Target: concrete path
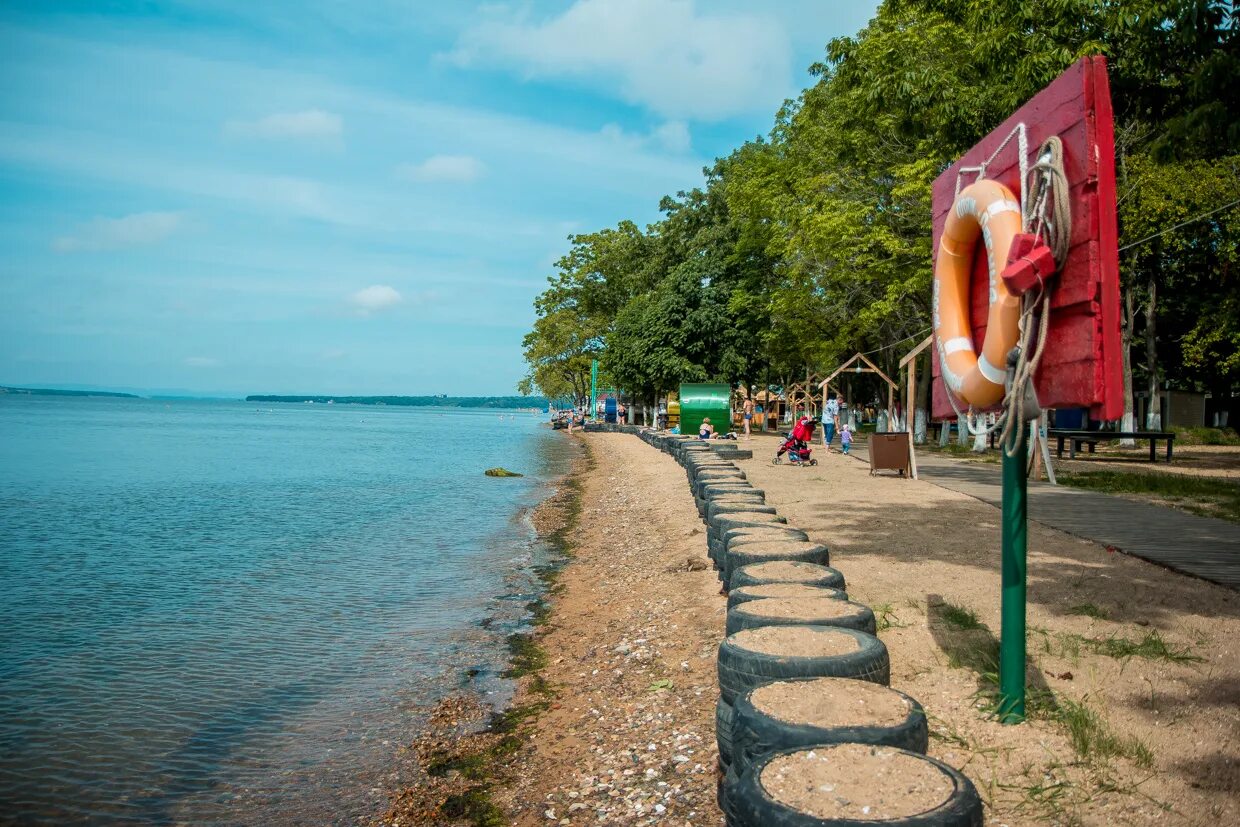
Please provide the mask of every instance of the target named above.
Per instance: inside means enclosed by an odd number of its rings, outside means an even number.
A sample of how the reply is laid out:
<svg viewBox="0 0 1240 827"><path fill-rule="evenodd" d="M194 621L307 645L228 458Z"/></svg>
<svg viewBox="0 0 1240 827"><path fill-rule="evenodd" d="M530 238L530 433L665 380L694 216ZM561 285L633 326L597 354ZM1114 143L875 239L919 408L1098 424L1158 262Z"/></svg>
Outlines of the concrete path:
<svg viewBox="0 0 1240 827"><path fill-rule="evenodd" d="M1234 589L1240 589L1240 525L1219 519L1198 516L1172 508L1081 489L1030 482L1029 487L1029 518L1045 525L1112 547L1125 553ZM999 465L955 459L918 451L919 478L1000 507L1002 491ZM854 443L852 454L868 464L866 443Z"/></svg>

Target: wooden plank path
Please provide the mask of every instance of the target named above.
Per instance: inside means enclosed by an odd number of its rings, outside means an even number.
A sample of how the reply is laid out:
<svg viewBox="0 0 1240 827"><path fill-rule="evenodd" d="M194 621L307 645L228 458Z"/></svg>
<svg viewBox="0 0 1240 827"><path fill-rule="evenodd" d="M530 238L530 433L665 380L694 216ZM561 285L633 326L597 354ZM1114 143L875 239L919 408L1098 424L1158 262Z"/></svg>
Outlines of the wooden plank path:
<svg viewBox="0 0 1240 827"><path fill-rule="evenodd" d="M1029 519L1071 534L1109 546L1130 555L1234 589L1240 589L1240 525L1219 519L1198 516L1164 506L1071 487L1029 482ZM1000 508L1002 495L1000 465L948 458L920 451L917 455L920 479L968 495ZM868 463L865 443L854 443L853 454Z"/></svg>

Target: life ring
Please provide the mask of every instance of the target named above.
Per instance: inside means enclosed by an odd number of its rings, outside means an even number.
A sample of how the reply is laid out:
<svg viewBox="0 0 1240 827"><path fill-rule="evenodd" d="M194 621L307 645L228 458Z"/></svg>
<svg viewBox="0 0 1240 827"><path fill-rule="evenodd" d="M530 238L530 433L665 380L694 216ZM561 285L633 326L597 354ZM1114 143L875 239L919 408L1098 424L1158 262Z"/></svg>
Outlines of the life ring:
<svg viewBox="0 0 1240 827"><path fill-rule="evenodd" d="M1009 293L1001 275L1015 236L1022 231L1021 207L1013 193L999 182L987 179L975 182L960 192L947 216L936 258L933 289L933 311L934 333L945 385L962 401L979 409L992 407L1003 398L1008 353L1019 342L1020 298ZM985 244L989 277L989 312L981 356L975 353L970 318L970 285L976 241L980 234Z"/></svg>

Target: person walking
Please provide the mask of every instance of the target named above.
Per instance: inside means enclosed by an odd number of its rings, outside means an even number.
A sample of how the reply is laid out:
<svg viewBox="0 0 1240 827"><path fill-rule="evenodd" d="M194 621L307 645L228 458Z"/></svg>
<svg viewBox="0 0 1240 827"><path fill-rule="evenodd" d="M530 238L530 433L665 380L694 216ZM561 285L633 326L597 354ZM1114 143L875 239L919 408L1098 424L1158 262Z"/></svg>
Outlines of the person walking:
<svg viewBox="0 0 1240 827"><path fill-rule="evenodd" d="M849 454L852 441L852 433L849 425L846 421L841 427L840 434L842 452L845 456Z"/></svg>
<svg viewBox="0 0 1240 827"><path fill-rule="evenodd" d="M827 400L824 407L822 419L822 430L824 447L829 453L839 422L840 403L835 391L829 391Z"/></svg>
<svg viewBox="0 0 1240 827"><path fill-rule="evenodd" d="M743 419L745 440L749 440L751 431L751 422L753 418L754 410L754 404L752 398L746 397L743 406Z"/></svg>

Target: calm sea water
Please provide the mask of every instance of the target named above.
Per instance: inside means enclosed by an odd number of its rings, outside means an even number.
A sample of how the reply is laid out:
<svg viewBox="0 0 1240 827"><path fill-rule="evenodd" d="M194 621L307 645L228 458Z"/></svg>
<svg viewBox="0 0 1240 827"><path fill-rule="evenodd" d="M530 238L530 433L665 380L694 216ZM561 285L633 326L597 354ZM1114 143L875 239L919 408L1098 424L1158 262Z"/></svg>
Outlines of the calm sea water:
<svg viewBox="0 0 1240 827"><path fill-rule="evenodd" d="M0 396L0 820L27 823L346 824L375 813L408 770L400 755L430 703L470 673L499 693L504 635L520 623L535 583L530 571L543 555L523 514L549 493L549 482L567 470L570 444L531 414L377 407ZM521 479L487 479L481 471L498 464L527 474Z"/></svg>

